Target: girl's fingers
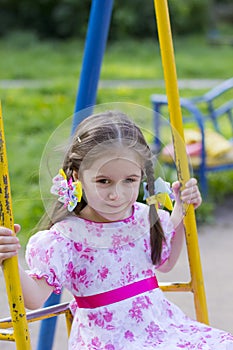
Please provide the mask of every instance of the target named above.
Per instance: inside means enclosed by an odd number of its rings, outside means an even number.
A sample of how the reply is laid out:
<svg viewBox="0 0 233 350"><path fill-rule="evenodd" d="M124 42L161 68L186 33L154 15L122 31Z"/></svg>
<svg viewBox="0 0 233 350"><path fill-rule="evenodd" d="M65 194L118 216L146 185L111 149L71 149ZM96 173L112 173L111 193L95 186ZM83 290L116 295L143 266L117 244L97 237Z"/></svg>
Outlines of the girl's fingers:
<svg viewBox="0 0 233 350"><path fill-rule="evenodd" d="M14 236L12 231L9 229L2 227L0 227L0 266L4 260L13 256L17 255L19 248L20 250L20 246L19 239L15 236ZM18 225L16 229L18 232L19 225Z"/></svg>
<svg viewBox="0 0 233 350"><path fill-rule="evenodd" d="M0 265L2 265L3 261L14 256L16 256L20 248L20 244L18 243L14 244L7 244L1 245L0 243Z"/></svg>
<svg viewBox="0 0 233 350"><path fill-rule="evenodd" d="M179 199L180 195L179 193L180 189L180 182L178 181L176 181L172 183L172 188L174 196L175 194L175 199L176 201L180 201L180 197Z"/></svg>
<svg viewBox="0 0 233 350"><path fill-rule="evenodd" d="M188 204L193 204L196 209L202 203L202 199L200 194L198 189L198 191L188 192L182 193L182 201Z"/></svg>
<svg viewBox="0 0 233 350"><path fill-rule="evenodd" d="M176 181L172 183L172 187L173 191L179 191L180 187L180 182L178 181Z"/></svg>
<svg viewBox="0 0 233 350"><path fill-rule="evenodd" d="M0 236L0 254L1 252L5 252L14 251L20 249L20 244L18 238L14 236Z"/></svg>
<svg viewBox="0 0 233 350"><path fill-rule="evenodd" d="M181 193L182 197L187 196L185 197L190 196L194 197L196 196L200 196L200 192L197 186L195 186L193 187L184 189Z"/></svg>
<svg viewBox="0 0 233 350"><path fill-rule="evenodd" d="M4 261L5 260L11 258L12 258L12 257L17 255L17 251L13 251L15 252L9 252L3 253L5 254L0 253L0 268L1 266Z"/></svg>
<svg viewBox="0 0 233 350"><path fill-rule="evenodd" d="M199 197L200 195L199 189L197 188L193 188L189 189L186 189L181 192L181 196L184 201L184 198L192 198Z"/></svg>
<svg viewBox="0 0 233 350"><path fill-rule="evenodd" d="M197 185L197 180L195 178L191 178L186 182L185 186L186 188L191 187Z"/></svg>
<svg viewBox="0 0 233 350"><path fill-rule="evenodd" d="M202 202L202 198L197 184L197 180L195 178L191 178L185 185L185 189L182 191L181 195L182 201L188 204L193 204L195 208L199 207Z"/></svg>
<svg viewBox="0 0 233 350"><path fill-rule="evenodd" d="M10 236L14 235L11 229L1 226L0 227L0 236ZM18 224L14 224L14 233L16 233L16 234L21 230L21 226Z"/></svg>
<svg viewBox="0 0 233 350"><path fill-rule="evenodd" d="M4 227L0 226L0 236L12 236L13 233L12 230L9 229Z"/></svg>
<svg viewBox="0 0 233 350"><path fill-rule="evenodd" d="M14 224L14 229L16 234L21 230L21 226L18 224Z"/></svg>
<svg viewBox="0 0 233 350"><path fill-rule="evenodd" d="M184 188L181 192L180 196L182 201L189 204L194 204L195 208L196 208L201 204L202 200L200 192L197 184L197 180L194 178L190 178L186 183ZM179 201L179 195L180 185L179 181L177 181L172 184L172 188L177 201Z"/></svg>
<svg viewBox="0 0 233 350"><path fill-rule="evenodd" d="M5 251L6 249L6 245L7 247L14 246L20 246L19 239L17 237L13 236L0 236L0 251Z"/></svg>

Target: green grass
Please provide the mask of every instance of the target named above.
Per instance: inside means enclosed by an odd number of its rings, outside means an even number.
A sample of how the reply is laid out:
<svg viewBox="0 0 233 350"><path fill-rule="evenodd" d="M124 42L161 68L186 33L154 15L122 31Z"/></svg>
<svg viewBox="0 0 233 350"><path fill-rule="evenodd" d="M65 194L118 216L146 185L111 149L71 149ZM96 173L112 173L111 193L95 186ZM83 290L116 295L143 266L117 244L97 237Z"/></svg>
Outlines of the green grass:
<svg viewBox="0 0 233 350"><path fill-rule="evenodd" d="M15 80L37 81L38 85L33 87L27 86L15 88L10 86L0 88L0 98L2 103L9 164L15 221L22 224L22 241L27 240L28 234L38 221L43 212L43 208L38 183L40 162L42 153L49 136L64 120L72 115L75 101L82 61L84 43L79 41L57 42L41 42L28 34L12 35L4 40L0 40L1 70L0 80ZM125 41L109 44L104 59L101 75L102 80L110 80L163 79L163 73L158 44L154 41L135 42ZM195 38L175 39L178 77L182 79L204 78L213 79L225 79L229 77L232 70L232 47L226 46L217 47L209 46L205 38ZM164 86L153 88L140 88L124 86L113 88L114 87L98 88L97 104L117 102L134 103L151 109L150 95L154 93L165 93ZM206 90L200 87L200 90L182 89L180 92L182 96L188 97L201 94ZM217 186L225 193L219 184L221 178L218 174L216 182L214 175L211 179L212 193L216 193ZM228 188L233 179L230 171L225 176L229 181L224 180L224 188ZM210 211L215 200L210 197L210 202L203 207L205 214ZM152 121L149 117L142 121L146 129L152 129ZM228 191L232 193L232 187Z"/></svg>
<svg viewBox="0 0 233 350"><path fill-rule="evenodd" d="M11 35L4 40L0 40L1 60L1 79L33 79L44 80L57 83L62 82L71 83L76 88L74 84L78 79L80 73L84 47L84 42L76 40L60 42L58 41L40 41L35 37L26 33L16 34ZM163 73L159 46L156 40L143 40L139 42L131 41L125 41L108 44L102 67L101 76L102 79L163 79ZM174 42L177 70L180 79L189 78L216 78L223 79L227 78L231 75L232 67L232 47L225 45L213 46L209 45L205 37L199 37L175 38Z"/></svg>

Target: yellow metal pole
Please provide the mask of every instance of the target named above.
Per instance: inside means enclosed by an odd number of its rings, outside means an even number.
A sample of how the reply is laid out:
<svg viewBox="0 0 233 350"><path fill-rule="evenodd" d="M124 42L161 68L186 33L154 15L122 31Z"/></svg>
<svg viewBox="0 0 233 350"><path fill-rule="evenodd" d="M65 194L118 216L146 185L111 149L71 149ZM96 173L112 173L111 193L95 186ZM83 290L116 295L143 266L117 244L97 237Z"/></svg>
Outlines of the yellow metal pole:
<svg viewBox="0 0 233 350"><path fill-rule="evenodd" d="M26 315L23 298L18 267L18 261L17 257L12 257L12 258L5 260L3 264L3 270L5 279L8 298L11 315L13 324L16 346L18 350L31 350L30 341L30 337L27 324ZM10 228L14 231L14 226L12 209L12 205L9 176L8 171L8 166L4 133L1 104L0 103L0 225Z"/></svg>
<svg viewBox="0 0 233 350"><path fill-rule="evenodd" d="M67 310L65 314L66 320L66 324L68 337L70 336L71 328L72 328L73 316L70 310Z"/></svg>
<svg viewBox="0 0 233 350"><path fill-rule="evenodd" d="M188 161L185 147L184 136L178 86L174 53L169 14L168 5L166 0L154 0L155 11L160 45L163 68L167 94L174 148L178 179L181 183L181 189L190 177ZM186 235L186 239L190 269L192 290L194 294L194 298L197 320L201 322L208 323L208 315L203 278L201 264L195 215L193 205L184 206L185 215L184 220Z"/></svg>

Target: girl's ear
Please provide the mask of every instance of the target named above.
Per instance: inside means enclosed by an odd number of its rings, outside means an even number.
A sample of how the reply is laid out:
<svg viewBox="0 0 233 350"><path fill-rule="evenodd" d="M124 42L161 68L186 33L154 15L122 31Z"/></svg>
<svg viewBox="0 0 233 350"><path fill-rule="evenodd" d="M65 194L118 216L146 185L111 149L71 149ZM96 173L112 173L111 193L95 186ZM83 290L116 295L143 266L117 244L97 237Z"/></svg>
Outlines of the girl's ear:
<svg viewBox="0 0 233 350"><path fill-rule="evenodd" d="M78 176L78 172L74 170L72 174L73 178L75 181L79 180Z"/></svg>

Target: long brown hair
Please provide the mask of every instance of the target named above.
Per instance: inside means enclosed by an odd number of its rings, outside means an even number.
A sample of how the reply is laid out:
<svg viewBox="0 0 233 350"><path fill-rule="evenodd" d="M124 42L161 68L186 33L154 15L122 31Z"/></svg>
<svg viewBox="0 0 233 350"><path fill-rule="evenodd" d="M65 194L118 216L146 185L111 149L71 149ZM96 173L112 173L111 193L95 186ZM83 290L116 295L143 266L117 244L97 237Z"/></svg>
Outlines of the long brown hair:
<svg viewBox="0 0 233 350"><path fill-rule="evenodd" d="M102 113L96 114L88 117L79 124L73 137L71 145L65 156L62 168L66 174L68 181L72 176L74 171L78 173L83 161L87 155L90 162L100 156L98 152L98 145L103 146L106 150L112 145L118 145L129 148L134 151L139 155L143 173L146 175L149 194L154 195L154 171L152 159L153 155L140 129L126 115L121 112L115 111L108 111ZM162 245L165 238L155 206L151 205L149 210L150 228L151 258L154 264L159 264L161 257ZM62 219L68 215L73 215L68 212L61 203L57 201L50 217L50 222L49 227ZM74 212L77 216L87 204L83 197L81 201L75 208Z"/></svg>

